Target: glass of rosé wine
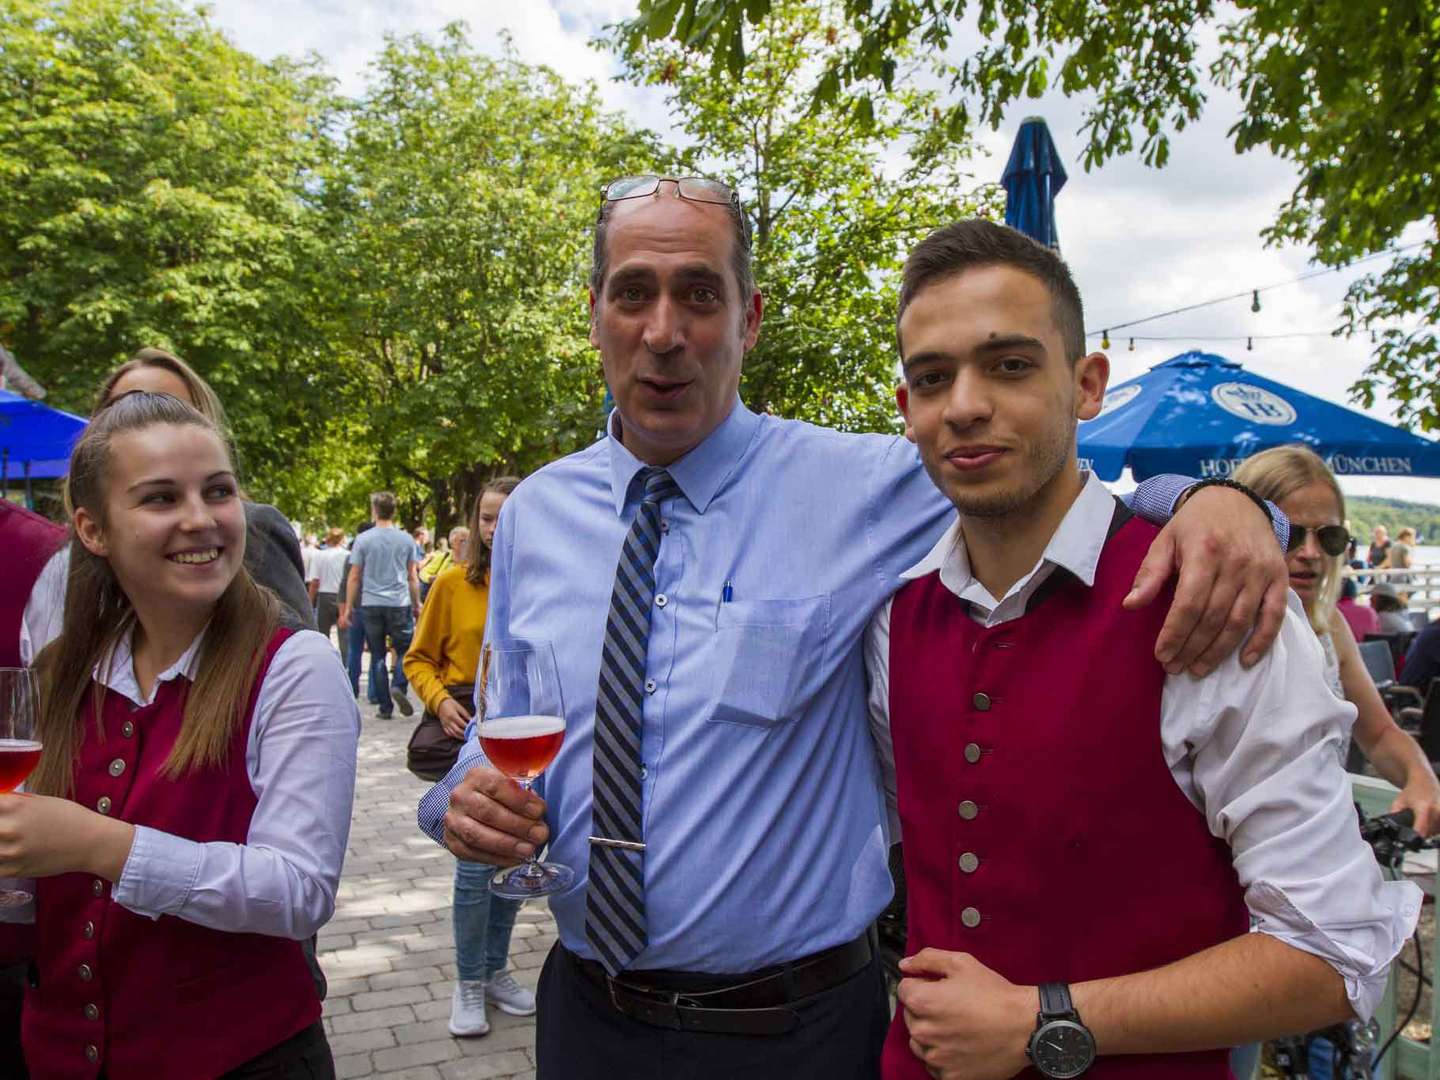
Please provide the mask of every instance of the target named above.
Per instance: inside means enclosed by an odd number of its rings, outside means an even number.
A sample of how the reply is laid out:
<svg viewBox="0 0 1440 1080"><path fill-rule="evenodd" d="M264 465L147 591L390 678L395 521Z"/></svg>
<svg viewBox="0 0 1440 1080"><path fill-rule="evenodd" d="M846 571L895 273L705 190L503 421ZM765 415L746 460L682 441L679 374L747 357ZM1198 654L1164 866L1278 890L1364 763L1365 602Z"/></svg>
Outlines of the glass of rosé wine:
<svg viewBox="0 0 1440 1080"><path fill-rule="evenodd" d="M554 651L549 641L512 639L489 642L484 646L477 689L477 735L486 757L494 767L527 790L559 753L565 735L565 715ZM572 868L558 863L542 862L534 855L516 867L498 872L491 883L491 892L501 897L522 900L554 894L569 888L575 879Z"/></svg>
<svg viewBox="0 0 1440 1080"><path fill-rule="evenodd" d="M0 667L0 793L11 793L24 782L39 761L43 746L37 737L38 688L32 669ZM30 892L16 889L0 889L0 908L24 907L34 899Z"/></svg>

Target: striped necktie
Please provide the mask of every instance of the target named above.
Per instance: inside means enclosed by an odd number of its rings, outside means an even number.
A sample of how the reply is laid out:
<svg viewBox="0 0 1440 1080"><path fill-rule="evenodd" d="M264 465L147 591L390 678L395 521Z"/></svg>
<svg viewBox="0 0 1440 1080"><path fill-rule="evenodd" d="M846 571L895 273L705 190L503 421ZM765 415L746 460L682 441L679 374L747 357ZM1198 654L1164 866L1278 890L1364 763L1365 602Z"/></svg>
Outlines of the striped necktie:
<svg viewBox="0 0 1440 1080"><path fill-rule="evenodd" d="M624 541L617 567L602 652L594 728L592 824L586 916L587 939L607 970L614 976L643 950L648 940L644 898L644 851L642 819L641 742L647 648L655 589L654 566L660 544L660 502L681 492L667 471L652 467L641 472L645 491L637 515Z"/></svg>

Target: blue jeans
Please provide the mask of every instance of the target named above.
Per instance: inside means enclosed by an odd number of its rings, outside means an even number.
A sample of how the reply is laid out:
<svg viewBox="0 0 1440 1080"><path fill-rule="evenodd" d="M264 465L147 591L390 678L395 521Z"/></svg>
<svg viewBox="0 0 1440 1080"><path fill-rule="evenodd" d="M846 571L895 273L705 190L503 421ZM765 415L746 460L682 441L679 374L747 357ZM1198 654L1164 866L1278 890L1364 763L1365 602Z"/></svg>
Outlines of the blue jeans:
<svg viewBox="0 0 1440 1080"><path fill-rule="evenodd" d="M453 926L459 979L463 981L487 980L505 970L511 934L520 902L499 897L491 893L489 883L497 869L489 865L457 860L453 899Z"/></svg>
<svg viewBox="0 0 1440 1080"><path fill-rule="evenodd" d="M368 606L363 609L364 634L371 653L371 670L375 677L381 717L391 716L390 678L386 664L387 642L394 647L397 657L397 667L393 678L394 686L402 693L407 690L408 684L403 669L403 659L410 645L414 630L414 616L410 606Z"/></svg>
<svg viewBox="0 0 1440 1080"><path fill-rule="evenodd" d="M365 638L363 626L363 608L358 607L353 609L351 627L348 633L346 657L346 665L352 693L358 696L360 675ZM373 663L368 675L368 700L373 704L378 704L380 700L376 684L377 674Z"/></svg>

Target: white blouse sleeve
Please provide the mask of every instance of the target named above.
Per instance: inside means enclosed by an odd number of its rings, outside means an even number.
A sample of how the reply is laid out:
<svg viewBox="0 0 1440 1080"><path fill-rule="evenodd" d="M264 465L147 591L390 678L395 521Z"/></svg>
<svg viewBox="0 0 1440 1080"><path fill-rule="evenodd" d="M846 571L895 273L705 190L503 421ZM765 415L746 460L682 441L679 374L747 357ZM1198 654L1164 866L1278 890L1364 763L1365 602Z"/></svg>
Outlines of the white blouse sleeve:
<svg viewBox="0 0 1440 1080"><path fill-rule="evenodd" d="M258 933L301 940L313 935L332 915L351 822L360 718L347 679L331 644L314 631L299 630L277 650L259 694L247 749L247 772L258 800L245 844L193 841L148 827L137 827L131 852L112 893L115 902L153 919L165 913L217 930Z"/></svg>
<svg viewBox="0 0 1440 1080"><path fill-rule="evenodd" d="M1336 698L1324 681L1320 646L1298 605L1292 602L1273 648L1252 670L1242 669L1235 653L1206 679L1183 675L1166 678L1161 729L1168 761L1179 786L1205 814L1211 833L1227 842L1255 929L1325 960L1343 977L1351 1006L1361 1018L1372 1015L1383 994L1387 969L1416 925L1422 896L1415 884L1384 880L1371 850L1360 838L1348 777L1337 749L1355 721L1355 706Z"/></svg>

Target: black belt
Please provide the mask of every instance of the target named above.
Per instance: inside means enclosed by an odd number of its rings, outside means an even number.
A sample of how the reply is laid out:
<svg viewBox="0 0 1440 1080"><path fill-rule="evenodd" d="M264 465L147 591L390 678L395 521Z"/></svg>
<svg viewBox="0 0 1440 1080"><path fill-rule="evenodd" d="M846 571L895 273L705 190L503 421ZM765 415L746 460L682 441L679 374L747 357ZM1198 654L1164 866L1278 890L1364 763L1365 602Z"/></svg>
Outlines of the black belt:
<svg viewBox="0 0 1440 1080"><path fill-rule="evenodd" d="M872 932L868 931L852 941L792 962L743 975L707 977L662 971L623 972L612 978L599 963L565 952L588 981L603 991L615 1009L629 1018L656 1027L680 1031L739 1034L778 1035L792 1031L799 1023L799 1015L792 1007L796 1002L839 985L869 966L874 955ZM693 988L676 988L666 983L695 983Z"/></svg>

